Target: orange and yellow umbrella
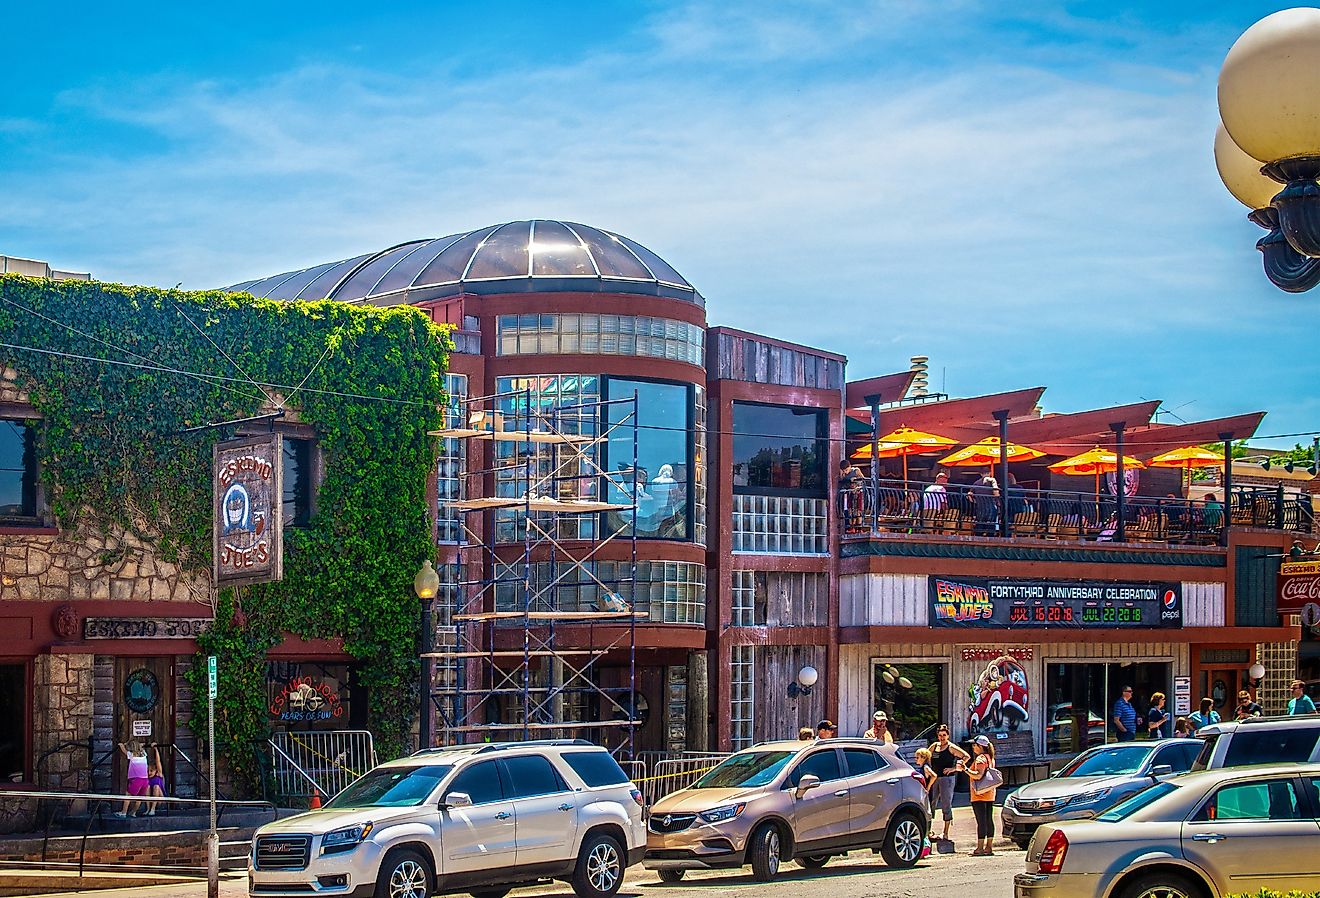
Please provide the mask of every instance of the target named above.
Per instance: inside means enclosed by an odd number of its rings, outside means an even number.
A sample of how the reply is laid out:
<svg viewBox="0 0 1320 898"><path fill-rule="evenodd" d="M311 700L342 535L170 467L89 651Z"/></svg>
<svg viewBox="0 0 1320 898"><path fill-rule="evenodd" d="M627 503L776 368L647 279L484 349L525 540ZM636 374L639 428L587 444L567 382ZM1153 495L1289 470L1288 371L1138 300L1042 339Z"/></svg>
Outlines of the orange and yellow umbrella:
<svg viewBox="0 0 1320 898"><path fill-rule="evenodd" d="M1194 445L1169 451L1154 457L1148 464L1152 467L1180 468L1187 472L1188 488L1190 488L1191 470L1195 468L1212 467L1221 467L1224 463L1224 458L1222 454Z"/></svg>
<svg viewBox="0 0 1320 898"><path fill-rule="evenodd" d="M903 478L905 482L908 478L907 456L927 453L944 449L957 444L957 440L901 426L894 431L879 438L875 445L877 458L888 458L901 457L903 462ZM868 442L850 456L855 459L868 459L872 457L873 446Z"/></svg>
<svg viewBox="0 0 1320 898"><path fill-rule="evenodd" d="M939 464L950 467L962 467L993 466L1001 461L1001 445L998 437L989 437L965 447L940 460ZM1007 461L1011 463L1025 461L1041 457L1044 453L1036 449L1010 442L1006 443Z"/></svg>
<svg viewBox="0 0 1320 898"><path fill-rule="evenodd" d="M1098 446L1088 451L1048 466L1049 470L1065 475L1078 475L1095 474L1095 496L1099 497L1099 475L1118 471L1118 455L1110 450ZM1123 467L1130 469L1144 469L1145 465L1131 457L1123 456Z"/></svg>

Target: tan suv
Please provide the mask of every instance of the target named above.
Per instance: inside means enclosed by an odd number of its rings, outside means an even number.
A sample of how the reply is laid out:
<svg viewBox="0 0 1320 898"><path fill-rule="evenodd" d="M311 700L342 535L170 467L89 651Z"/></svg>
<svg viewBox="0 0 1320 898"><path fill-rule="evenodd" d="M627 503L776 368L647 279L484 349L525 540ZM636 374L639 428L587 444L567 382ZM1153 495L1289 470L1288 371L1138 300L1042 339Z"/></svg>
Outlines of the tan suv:
<svg viewBox="0 0 1320 898"><path fill-rule="evenodd" d="M606 750L578 739L459 746L428 750L378 766L350 785L323 808L280 820L257 829L249 862L249 894L255 898L334 896L344 898L427 898L442 893L467 891L479 898L502 898L510 889L551 879L568 881L579 898L610 898L618 892L626 867L641 860L645 839L641 793Z"/></svg>
<svg viewBox="0 0 1320 898"><path fill-rule="evenodd" d="M822 867L829 858L859 848L881 853L889 866L910 867L919 860L929 824L924 791L918 775L893 747L859 739L830 739L811 742L791 741L765 743L732 755L688 788L663 798L650 809L644 867L658 871L662 881L677 882L687 869L739 868L750 863L755 879L765 882L775 876L782 860L792 859L809 868Z"/></svg>

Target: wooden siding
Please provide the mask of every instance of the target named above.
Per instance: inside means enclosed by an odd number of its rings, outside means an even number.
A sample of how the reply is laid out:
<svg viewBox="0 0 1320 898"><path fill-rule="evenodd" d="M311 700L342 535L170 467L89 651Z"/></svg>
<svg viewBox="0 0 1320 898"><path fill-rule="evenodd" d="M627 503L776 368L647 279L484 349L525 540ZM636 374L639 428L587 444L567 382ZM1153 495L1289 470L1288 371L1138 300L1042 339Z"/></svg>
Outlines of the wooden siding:
<svg viewBox="0 0 1320 898"><path fill-rule="evenodd" d="M800 727L807 726L814 728L818 721L827 715L825 694L826 670L826 648L822 646L757 647L755 654L755 707L753 732L755 742L796 738ZM820 673L820 678L809 696L800 696L795 700L788 697L787 690L790 683L795 682L799 670L809 664Z"/></svg>
<svg viewBox="0 0 1320 898"><path fill-rule="evenodd" d="M718 378L788 386L807 387L837 390L843 388L843 365L840 360L796 349L792 349L734 334L718 333L717 362L717 374Z"/></svg>
<svg viewBox="0 0 1320 898"><path fill-rule="evenodd" d="M839 577L840 626L926 626L928 622L927 576L923 575L899 574L864 574Z"/></svg>
<svg viewBox="0 0 1320 898"><path fill-rule="evenodd" d="M745 580L750 579L752 586L752 626L784 627L827 626L829 606L828 574L822 573L764 571L735 571L734 576L734 588L739 589Z"/></svg>
<svg viewBox="0 0 1320 898"><path fill-rule="evenodd" d="M1225 623L1225 585L1221 582L1184 582L1182 592L1183 604L1183 627L1223 627Z"/></svg>

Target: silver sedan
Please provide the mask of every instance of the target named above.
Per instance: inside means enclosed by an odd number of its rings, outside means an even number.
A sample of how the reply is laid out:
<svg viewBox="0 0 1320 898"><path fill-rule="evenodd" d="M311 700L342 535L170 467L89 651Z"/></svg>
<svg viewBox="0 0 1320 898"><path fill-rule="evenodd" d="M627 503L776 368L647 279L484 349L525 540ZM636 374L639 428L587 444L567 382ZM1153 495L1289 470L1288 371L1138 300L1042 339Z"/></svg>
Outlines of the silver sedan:
<svg viewBox="0 0 1320 898"><path fill-rule="evenodd" d="M1094 818L1129 796L1151 785L1158 777L1188 772L1203 743L1198 739L1171 739L1151 742L1131 742L1097 746L1081 753L1050 778L1024 786L1005 799L1001 813L1002 833L1024 849L1037 828L1047 823Z"/></svg>
<svg viewBox="0 0 1320 898"><path fill-rule="evenodd" d="M1027 870L1015 877L1015 898L1218 898L1231 894L1256 893L1259 889L1320 891L1320 765L1272 765L1197 772L1160 781L1091 821L1050 824L1038 829L1027 851Z"/></svg>

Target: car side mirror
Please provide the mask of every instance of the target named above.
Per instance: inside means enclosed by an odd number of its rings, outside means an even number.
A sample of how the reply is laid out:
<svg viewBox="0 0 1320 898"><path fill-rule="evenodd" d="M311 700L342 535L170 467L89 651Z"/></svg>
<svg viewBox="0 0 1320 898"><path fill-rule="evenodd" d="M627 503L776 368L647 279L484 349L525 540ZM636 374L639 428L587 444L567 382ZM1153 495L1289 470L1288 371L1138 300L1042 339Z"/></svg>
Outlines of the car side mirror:
<svg viewBox="0 0 1320 898"><path fill-rule="evenodd" d="M795 790L795 798L801 798L809 790L819 787L821 781L816 775L806 774L801 777Z"/></svg>
<svg viewBox="0 0 1320 898"><path fill-rule="evenodd" d="M1154 765L1150 770L1149 775L1154 778L1165 776L1173 775L1173 769L1171 765L1165 764L1161 764L1159 765Z"/></svg>
<svg viewBox="0 0 1320 898"><path fill-rule="evenodd" d="M468 808L473 805L472 799L468 793L458 792L450 792L442 800L441 807L447 809Z"/></svg>

